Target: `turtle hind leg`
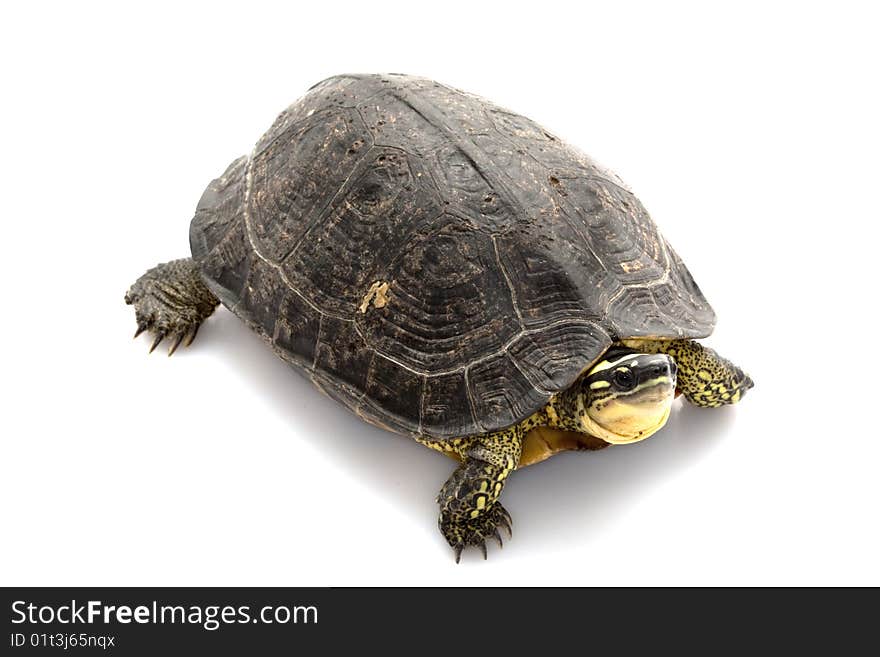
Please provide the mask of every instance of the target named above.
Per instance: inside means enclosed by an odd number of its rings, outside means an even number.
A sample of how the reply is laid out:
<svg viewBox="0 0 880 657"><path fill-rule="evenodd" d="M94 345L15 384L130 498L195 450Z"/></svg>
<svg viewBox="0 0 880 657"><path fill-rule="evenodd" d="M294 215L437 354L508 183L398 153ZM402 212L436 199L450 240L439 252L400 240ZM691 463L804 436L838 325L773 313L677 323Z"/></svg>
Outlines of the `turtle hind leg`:
<svg viewBox="0 0 880 657"><path fill-rule="evenodd" d="M161 264L149 270L132 285L125 295L125 303L134 306L137 323L136 337L145 331L150 331L154 336L150 352L166 337L171 340L169 355L173 353L185 338L187 346L192 342L202 322L214 312L219 302L203 282L197 266L191 258L185 258Z"/></svg>
<svg viewBox="0 0 880 657"><path fill-rule="evenodd" d="M703 346L692 340L625 340L625 345L650 353L664 353L672 357L677 366L677 387L691 403L703 407L716 407L737 403L754 384L751 378L740 368L711 349Z"/></svg>
<svg viewBox="0 0 880 657"><path fill-rule="evenodd" d="M496 539L501 546L503 542L499 529L504 528L511 534L511 517L498 500L507 477L517 467L521 454L524 431L520 425L502 431L461 439L456 446L462 458L462 463L443 486L438 497L440 507L439 528L454 551L457 564L463 550L470 546L479 547L485 559L487 554L486 539Z"/></svg>

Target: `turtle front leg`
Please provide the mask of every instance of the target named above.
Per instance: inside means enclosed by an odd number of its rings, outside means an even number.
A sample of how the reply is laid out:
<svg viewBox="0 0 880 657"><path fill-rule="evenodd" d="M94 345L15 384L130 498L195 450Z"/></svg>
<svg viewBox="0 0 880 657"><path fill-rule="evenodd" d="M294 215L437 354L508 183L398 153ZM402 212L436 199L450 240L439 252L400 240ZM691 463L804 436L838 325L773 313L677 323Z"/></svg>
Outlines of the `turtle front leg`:
<svg viewBox="0 0 880 657"><path fill-rule="evenodd" d="M125 303L134 306L138 325L135 337L148 330L155 335L150 351L151 353L166 336L172 340L169 352L170 357L185 338L187 347L193 341L201 323L213 313L219 301L204 284L196 264L191 258L185 258L161 264L149 270L134 283L125 295Z"/></svg>
<svg viewBox="0 0 880 657"><path fill-rule="evenodd" d="M703 407L718 407L724 405L737 403L754 384L751 378L740 368L711 349L703 346L692 340L625 340L625 345L649 353L664 353L672 357L677 366L677 387L691 403Z"/></svg>
<svg viewBox="0 0 880 657"><path fill-rule="evenodd" d="M494 538L503 546L499 528L504 526L511 535L511 517L500 503L499 498L507 478L518 465L522 450L523 428L519 425L504 430L463 439L455 446L462 459L462 463L444 485L438 497L440 508L439 525L442 533L454 551L457 564L464 548L471 546L480 547L485 560L487 554L486 539Z"/></svg>

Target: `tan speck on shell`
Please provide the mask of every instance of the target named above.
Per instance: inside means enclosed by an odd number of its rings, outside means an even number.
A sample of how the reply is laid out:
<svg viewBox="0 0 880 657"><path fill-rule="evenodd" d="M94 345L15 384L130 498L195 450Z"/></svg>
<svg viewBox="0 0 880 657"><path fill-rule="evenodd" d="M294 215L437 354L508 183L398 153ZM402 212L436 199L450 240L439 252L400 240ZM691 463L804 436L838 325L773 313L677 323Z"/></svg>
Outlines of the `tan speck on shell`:
<svg viewBox="0 0 880 657"><path fill-rule="evenodd" d="M376 308L382 308L386 306L389 300L388 293L390 284L388 282L376 281L371 286L365 295L359 308L361 313L366 313L371 303Z"/></svg>

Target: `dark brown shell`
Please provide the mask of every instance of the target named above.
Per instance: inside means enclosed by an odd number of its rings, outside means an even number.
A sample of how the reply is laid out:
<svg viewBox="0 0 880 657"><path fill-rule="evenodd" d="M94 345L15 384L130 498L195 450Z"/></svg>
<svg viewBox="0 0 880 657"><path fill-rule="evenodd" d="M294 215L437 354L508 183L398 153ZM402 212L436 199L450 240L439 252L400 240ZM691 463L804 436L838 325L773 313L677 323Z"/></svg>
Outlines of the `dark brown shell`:
<svg viewBox="0 0 880 657"><path fill-rule="evenodd" d="M512 425L541 407L553 393L566 388L618 338L642 336L698 338L711 333L715 315L684 265L660 234L640 203L617 177L529 120L477 97L425 79L397 75L339 76L320 83L281 114L248 157L239 158L205 191L191 225L191 248L210 288L224 304L268 340L280 356L310 377L320 388L369 421L402 433L442 438L479 433Z"/></svg>

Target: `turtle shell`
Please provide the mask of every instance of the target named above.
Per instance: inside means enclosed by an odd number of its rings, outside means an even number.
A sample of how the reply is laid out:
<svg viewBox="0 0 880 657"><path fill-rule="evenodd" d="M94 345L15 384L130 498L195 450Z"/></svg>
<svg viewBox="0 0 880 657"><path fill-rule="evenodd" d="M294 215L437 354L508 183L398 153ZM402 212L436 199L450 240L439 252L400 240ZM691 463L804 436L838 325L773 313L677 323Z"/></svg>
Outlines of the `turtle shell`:
<svg viewBox="0 0 880 657"><path fill-rule="evenodd" d="M191 249L209 287L224 304L268 341L275 351L331 396L368 421L401 433L440 439L491 431L516 423L544 405L553 394L567 387L617 339L635 337L704 338L713 329L714 313L680 259L663 238L643 207L619 178L532 121L477 97L426 79L399 75L345 75L322 81L280 115L249 156L238 159L204 192L190 227Z"/></svg>

